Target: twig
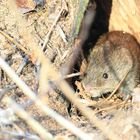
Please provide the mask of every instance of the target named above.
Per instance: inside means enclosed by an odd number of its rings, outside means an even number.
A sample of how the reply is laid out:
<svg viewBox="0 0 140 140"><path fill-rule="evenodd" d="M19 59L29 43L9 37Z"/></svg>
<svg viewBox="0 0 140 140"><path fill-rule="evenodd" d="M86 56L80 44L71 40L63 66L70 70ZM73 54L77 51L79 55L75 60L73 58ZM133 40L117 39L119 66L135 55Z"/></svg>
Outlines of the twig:
<svg viewBox="0 0 140 140"><path fill-rule="evenodd" d="M57 113L55 112L46 105L44 104L43 103L40 99L38 99L33 91L19 78L16 74L8 65L1 57L0 59L0 66L7 74L19 87L26 95L34 101L36 106L40 108L43 112L45 112L46 115L48 115L53 118L59 123L63 126L70 130L72 132L77 136L84 140L92 140L91 136L90 136L82 131L70 122Z"/></svg>
<svg viewBox="0 0 140 140"><path fill-rule="evenodd" d="M8 108L4 109L0 108L0 127L3 128L2 126L8 125L12 125L16 119L16 117L14 113L12 108Z"/></svg>
<svg viewBox="0 0 140 140"><path fill-rule="evenodd" d="M28 135L25 134L23 134L13 131L11 132L11 131L5 131L5 130L4 131L3 130L0 131L0 135L2 135L0 136L1 139L1 136L6 136L6 137L9 137L10 140L12 136L12 138L14 137L14 138L17 138L17 139L28 139L28 140L42 140L37 136L36 135L33 135L28 133ZM2 138L4 138L2 137Z"/></svg>
<svg viewBox="0 0 140 140"><path fill-rule="evenodd" d="M12 105L12 107L18 116L26 121L29 125L30 126L31 126L33 130L39 134L41 138L45 140L45 139L50 140L54 137L50 134L50 133L46 131L46 129L41 126L40 123L35 120L28 114L26 114L28 113L24 110L16 103L11 99L7 97L5 100L11 107Z"/></svg>
<svg viewBox="0 0 140 140"><path fill-rule="evenodd" d="M26 55L23 59L22 63L21 63L16 72L18 75L22 72L23 68L25 67L29 60L28 59Z"/></svg>
<svg viewBox="0 0 140 140"><path fill-rule="evenodd" d="M58 14L55 20L50 28L50 29L46 36L45 37L44 44L43 42L42 50L44 50L49 40L51 34L53 30L56 25L56 24L60 18L61 15L64 9L62 8Z"/></svg>
<svg viewBox="0 0 140 140"><path fill-rule="evenodd" d="M82 75L81 74L81 72L76 72L78 73L74 73L66 75L64 78L65 79L74 77Z"/></svg>
<svg viewBox="0 0 140 140"><path fill-rule="evenodd" d="M104 108L98 110L94 113L99 113L99 112L108 110L113 109L119 106L122 106L121 109L125 106L127 102L131 97L129 94L126 99L122 102L115 105L114 105Z"/></svg>
<svg viewBox="0 0 140 140"><path fill-rule="evenodd" d="M2 100L4 96L8 91L16 88L17 86L14 84L12 84L3 89L0 89L0 102ZM20 74L24 66L26 65L27 61L28 60L23 60L23 64L22 62L21 64L17 70L16 73L19 74Z"/></svg>
<svg viewBox="0 0 140 140"><path fill-rule="evenodd" d="M119 138L120 137L116 135L112 132L114 131L110 131L110 128L108 128L105 122L102 122L96 117L94 112L89 108L83 104L81 104L79 98L77 98L77 97L74 93L74 92L65 81L55 81L60 88L66 96L69 100L70 99L75 106L78 107L78 108L84 116L86 116L91 122L92 123L100 129L110 140L118 140ZM54 75L55 77L57 76L55 75Z"/></svg>
<svg viewBox="0 0 140 140"><path fill-rule="evenodd" d="M6 39L14 44L20 49L24 52L29 56L30 56L30 54L28 50L26 49L16 41L11 37L10 36L0 29L0 34L2 34Z"/></svg>
<svg viewBox="0 0 140 140"><path fill-rule="evenodd" d="M122 105L123 103L124 105L124 102L120 102L122 103L119 103L115 105L110 106L105 108L100 109L94 112L96 113L96 114L102 111L104 111L116 108L117 107Z"/></svg>
<svg viewBox="0 0 140 140"><path fill-rule="evenodd" d="M14 83L13 85L9 85L9 86L3 89L0 89L0 101L1 101L6 93L11 90L17 87Z"/></svg>
<svg viewBox="0 0 140 140"><path fill-rule="evenodd" d="M127 95L127 98L124 100L122 108L125 106L129 99L131 99L132 96L131 95Z"/></svg>
<svg viewBox="0 0 140 140"><path fill-rule="evenodd" d="M115 136L117 135L112 132L114 131L110 131L110 128L108 128L105 122L101 122L95 115L92 110L86 107L86 106L81 104L79 101L79 100L74 93L74 92L67 83L67 82L63 80L61 81L58 79L62 79L60 73L56 72L57 71L53 69L55 68L50 64L50 61L46 58L44 54L40 49L37 44L34 40L34 36L31 33L30 29L27 30L25 26L26 24L25 20L20 17L22 16L19 15L15 5L10 5L14 2L12 0L8 0L10 1L9 9L13 9L10 11L13 11L15 13L16 17L16 19L20 21L20 25L17 26L21 27L21 33L24 39L34 54L35 58L40 62L43 64L45 64L47 68L49 71L48 76L49 74L50 79L55 81L56 83L60 88L65 95L74 105L78 107L78 108L85 117L86 117L97 127L110 139L112 140L116 140L120 139L119 136ZM23 84L22 86L23 90L27 92L25 93L28 94L26 87L25 90ZM65 128L66 126L67 128L66 124L65 122ZM45 75L44 78L46 78ZM79 136L82 137L82 136L83 135ZM62 120L61 123L63 122ZM87 137L86 139L88 139ZM9 75L10 77L10 74ZM32 91L31 92L32 94Z"/></svg>
<svg viewBox="0 0 140 140"><path fill-rule="evenodd" d="M68 42L65 34L61 27L58 25L57 24L57 29L63 41L67 44Z"/></svg>
<svg viewBox="0 0 140 140"><path fill-rule="evenodd" d="M114 90L111 94L106 100L112 99L111 98L116 92L120 87L126 78L129 72L130 71L128 71L121 80Z"/></svg>

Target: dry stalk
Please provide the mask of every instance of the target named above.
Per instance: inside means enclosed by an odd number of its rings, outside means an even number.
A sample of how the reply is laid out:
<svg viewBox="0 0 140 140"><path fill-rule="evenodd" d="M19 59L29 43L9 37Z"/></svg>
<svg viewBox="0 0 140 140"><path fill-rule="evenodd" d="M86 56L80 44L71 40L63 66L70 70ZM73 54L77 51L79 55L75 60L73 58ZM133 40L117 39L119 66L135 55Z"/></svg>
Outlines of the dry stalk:
<svg viewBox="0 0 140 140"><path fill-rule="evenodd" d="M113 133L114 132L109 130L111 129L107 127L106 123L103 122L99 120L91 110L84 105L80 103L79 99L74 94L74 92L66 82L67 81L62 80L60 73L56 72L52 66L49 61L45 56L40 48L38 48L38 46L34 39L33 35L31 35L30 31L26 29L26 22L22 19L20 14L18 12L16 6L12 6L14 5L12 0L9 0L9 8L16 14L16 18L19 22L20 20L20 25L17 26L19 26L21 30L21 34L28 45L34 54L34 57L42 64L46 65L49 77L51 80L56 82L56 83L60 88L63 92L74 105L76 105L83 114L84 115L96 126L110 139L112 140L116 140L121 139ZM51 116L52 115L56 115L56 113L52 112L53 111L46 106L44 106L40 100L36 100L36 98L34 94L24 83L20 81L20 85L19 83L19 79L17 75L12 71L12 72L16 77L16 79L13 79L13 76L7 71L6 71L11 78L15 81L16 80L17 85L23 90L25 94L29 96L35 101L36 101L37 105L41 107L44 111L47 114ZM59 119L54 116L51 117L53 117L62 125L63 125L69 129L67 123L66 123L67 121L63 119L59 115ZM80 137L84 138L88 139L87 136L87 135L82 136L83 133L79 133L77 134L81 136ZM74 131L75 126L72 126L71 128L73 133L76 133L75 129ZM1 58L0 60L2 62L5 64L5 63ZM29 90L31 94L30 96L29 94ZM1 64L0 62L1 67L3 67ZM45 109L47 108L48 110ZM49 110L50 112L47 111ZM53 113L51 114L49 113ZM70 125L71 127L71 124Z"/></svg>
<svg viewBox="0 0 140 140"><path fill-rule="evenodd" d="M50 36L53 30L56 25L56 24L60 18L61 15L64 9L62 7L56 18L54 22L50 28L50 29L46 36L45 37L44 44L43 42L42 50L44 50L50 38Z"/></svg>
<svg viewBox="0 0 140 140"><path fill-rule="evenodd" d="M14 44L20 49L24 52L29 56L30 56L30 52L26 49L20 44L16 41L15 40L15 39L11 37L3 31L0 29L0 34L2 34L6 39Z"/></svg>
<svg viewBox="0 0 140 140"><path fill-rule="evenodd" d="M28 133L28 135L27 135L23 133L19 133L15 131L0 131L0 139L2 140L3 138L7 138L4 140L9 140L7 139L11 140L10 139L18 140L21 139L19 140L23 139L34 140L41 140L38 136L34 135L32 135Z"/></svg>
<svg viewBox="0 0 140 140"><path fill-rule="evenodd" d="M11 85L8 86L8 87L1 89L0 90L0 102L2 100L5 94L11 90L16 88L17 86L13 84Z"/></svg>
<svg viewBox="0 0 140 140"><path fill-rule="evenodd" d="M57 24L57 29L60 35L60 36L65 43L67 44L68 42L65 34L61 27L58 25Z"/></svg>
<svg viewBox="0 0 140 140"><path fill-rule="evenodd" d="M36 106L41 110L47 115L48 115L53 118L61 125L68 129L75 134L75 135L84 140L89 139L87 140L92 140L92 138L87 134L82 131L70 122L57 113L55 112L51 109L39 99L31 89L20 79L17 75L8 65L1 57L0 60L0 66L7 74L17 85L24 93L27 96L32 99Z"/></svg>
<svg viewBox="0 0 140 140"><path fill-rule="evenodd" d="M120 107L120 109L123 109L125 105L126 106L132 105L132 102L128 102L128 101L131 97L129 94L126 99L122 102L114 105L112 105L108 107L97 110L96 113L100 113L102 111L106 111L117 108L118 107Z"/></svg>
<svg viewBox="0 0 140 140"><path fill-rule="evenodd" d="M96 113L102 112L101 111L107 111L107 110L110 110L116 108L120 106L120 109L123 109L123 108L125 105L131 105L126 103L128 103L128 100L132 97L129 95L127 97L123 102L120 103L118 103L114 105L111 105L111 106L97 110ZM131 104L132 104L132 103Z"/></svg>
<svg viewBox="0 0 140 140"><path fill-rule="evenodd" d="M105 108L100 109L94 112L96 113L96 114L100 112L110 110L118 107L124 104L124 102L123 102L113 105L110 106Z"/></svg>
<svg viewBox="0 0 140 140"><path fill-rule="evenodd" d="M130 71L128 71L121 80L118 84L114 90L111 94L105 101L111 99L112 97L120 87L126 78L129 72Z"/></svg>
<svg viewBox="0 0 140 140"><path fill-rule="evenodd" d="M47 65L43 64L42 64L41 68L39 72L40 72L39 79L39 87L38 91L39 93L39 97L40 97L42 101L45 101L43 102L49 104L49 98L47 92L48 92L50 87L49 86L49 82L48 69ZM44 76L45 74L45 78Z"/></svg>
<svg viewBox="0 0 140 140"><path fill-rule="evenodd" d="M73 77L80 76L81 74L81 72L79 72L75 73L69 74L64 77L64 79L72 78Z"/></svg>
<svg viewBox="0 0 140 140"><path fill-rule="evenodd" d="M124 100L123 105L121 108L122 109L131 98L132 96L131 95L127 95L127 98Z"/></svg>
<svg viewBox="0 0 140 140"><path fill-rule="evenodd" d="M18 116L26 121L29 126L31 126L34 131L39 134L41 138L45 140L45 139L50 140L54 139L53 138L52 134L50 134L50 133L46 131L46 129L41 126L40 123L35 120L23 109L15 102L11 99L7 97L5 100L11 107L12 105L12 107Z"/></svg>

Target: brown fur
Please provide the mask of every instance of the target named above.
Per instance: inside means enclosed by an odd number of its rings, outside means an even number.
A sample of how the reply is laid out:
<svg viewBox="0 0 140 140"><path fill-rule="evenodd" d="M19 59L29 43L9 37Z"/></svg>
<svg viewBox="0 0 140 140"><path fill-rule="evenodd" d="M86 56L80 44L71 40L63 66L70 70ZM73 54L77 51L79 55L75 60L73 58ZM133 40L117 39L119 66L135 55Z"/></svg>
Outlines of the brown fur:
<svg viewBox="0 0 140 140"><path fill-rule="evenodd" d="M128 71L130 72L128 74L120 89L121 92L126 93L131 93L134 87L138 85L140 81L140 47L136 39L131 35L127 33L125 33L121 31L112 31L102 36L96 44L92 51L91 52L88 61L88 66L86 71L86 75L83 79L82 81L86 88L86 91L90 92L93 96L99 96L107 92L112 92L113 90L121 80ZM108 73L108 78L104 79L104 73Z"/></svg>

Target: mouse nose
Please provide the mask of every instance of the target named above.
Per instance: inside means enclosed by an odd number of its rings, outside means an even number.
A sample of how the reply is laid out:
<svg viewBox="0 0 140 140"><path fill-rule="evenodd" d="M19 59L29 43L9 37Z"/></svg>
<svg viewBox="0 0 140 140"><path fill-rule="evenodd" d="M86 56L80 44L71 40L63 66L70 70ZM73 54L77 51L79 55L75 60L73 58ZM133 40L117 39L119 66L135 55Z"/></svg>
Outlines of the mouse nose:
<svg viewBox="0 0 140 140"><path fill-rule="evenodd" d="M93 86L94 85L90 82L84 82L86 81L83 82L82 80L82 84L86 92L88 92L92 90Z"/></svg>
<svg viewBox="0 0 140 140"><path fill-rule="evenodd" d="M90 97L100 97L101 95L101 93L98 87L94 87L90 82L89 84L85 86L85 92L86 92L92 96Z"/></svg>

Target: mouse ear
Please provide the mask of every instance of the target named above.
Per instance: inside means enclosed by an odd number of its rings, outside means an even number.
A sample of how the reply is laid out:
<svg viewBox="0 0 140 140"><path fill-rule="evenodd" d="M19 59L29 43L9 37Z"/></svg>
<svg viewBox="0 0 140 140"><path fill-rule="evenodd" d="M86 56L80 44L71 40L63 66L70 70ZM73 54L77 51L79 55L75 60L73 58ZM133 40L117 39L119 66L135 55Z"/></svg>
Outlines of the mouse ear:
<svg viewBox="0 0 140 140"><path fill-rule="evenodd" d="M108 53L111 51L115 49L114 45L109 41L108 40L104 43L103 48L104 52L107 52L105 53L109 52Z"/></svg>
<svg viewBox="0 0 140 140"><path fill-rule="evenodd" d="M120 45L118 41L118 43L116 42L112 42L108 40L107 40L104 45L104 50L109 52L110 53L111 53L117 49L118 49ZM121 46L121 48L122 48L122 47Z"/></svg>
<svg viewBox="0 0 140 140"><path fill-rule="evenodd" d="M110 45L110 41L107 40L104 45L104 46L108 48Z"/></svg>
<svg viewBox="0 0 140 140"><path fill-rule="evenodd" d="M121 47L117 47L109 56L109 60L111 64L114 68L115 69L119 72L119 71L122 72L126 73L127 71L132 69L133 65L133 60L132 55L128 49Z"/></svg>
<svg viewBox="0 0 140 140"><path fill-rule="evenodd" d="M111 42L110 41L106 41L103 46L103 54L105 58L111 56L109 55L113 53L111 52L113 52L115 48Z"/></svg>

